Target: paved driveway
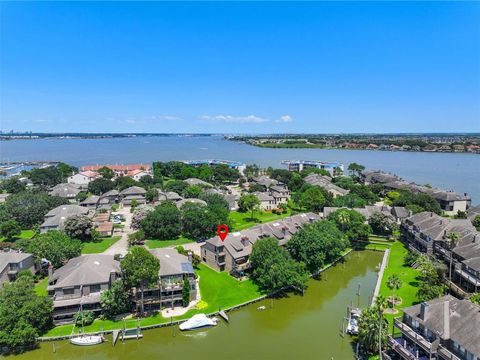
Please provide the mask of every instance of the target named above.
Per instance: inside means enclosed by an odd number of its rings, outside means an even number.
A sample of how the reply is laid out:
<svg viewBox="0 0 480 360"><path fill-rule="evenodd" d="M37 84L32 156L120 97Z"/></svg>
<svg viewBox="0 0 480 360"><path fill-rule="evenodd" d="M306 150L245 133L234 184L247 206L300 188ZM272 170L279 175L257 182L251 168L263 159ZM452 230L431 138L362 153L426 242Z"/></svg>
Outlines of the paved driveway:
<svg viewBox="0 0 480 360"><path fill-rule="evenodd" d="M119 209L116 213L122 214L125 218L124 226L123 230L121 234L121 239L114 244L103 252L103 254L112 255L119 254L126 255L128 251L128 234L132 232L131 225L132 215L130 212L130 207L124 208ZM113 236L118 235L117 233Z"/></svg>

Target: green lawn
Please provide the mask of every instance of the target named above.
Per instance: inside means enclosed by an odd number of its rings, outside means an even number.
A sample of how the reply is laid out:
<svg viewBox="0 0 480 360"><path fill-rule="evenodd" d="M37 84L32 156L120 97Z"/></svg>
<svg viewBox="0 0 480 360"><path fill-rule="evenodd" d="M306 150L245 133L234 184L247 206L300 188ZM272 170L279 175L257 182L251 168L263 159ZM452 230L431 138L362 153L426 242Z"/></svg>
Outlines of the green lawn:
<svg viewBox="0 0 480 360"><path fill-rule="evenodd" d="M187 244L193 242L193 240L181 236L177 239L171 240L147 240L146 243L147 247L151 249L158 248L173 247L182 245Z"/></svg>
<svg viewBox="0 0 480 360"><path fill-rule="evenodd" d="M48 277L45 277L45 278L41 280L36 284L34 289L36 294L40 296L47 296Z"/></svg>
<svg viewBox="0 0 480 360"><path fill-rule="evenodd" d="M20 235L14 238L13 241L21 239L30 239L35 235L35 231L33 230L22 230ZM0 242L7 240L3 237L0 237Z"/></svg>
<svg viewBox="0 0 480 360"><path fill-rule="evenodd" d="M101 253L103 252L111 246L121 238L121 236L115 236L111 237L103 238L100 241L83 243L82 252L82 254L90 254Z"/></svg>
<svg viewBox="0 0 480 360"><path fill-rule="evenodd" d="M252 221L250 212L243 213L243 212L234 211L230 212L230 219L232 223L233 230L237 231L252 227L259 223L263 223L281 219L286 217L291 216L291 211L289 208L286 212L280 215L274 214L270 212L258 211L254 212L254 218Z"/></svg>
<svg viewBox="0 0 480 360"><path fill-rule="evenodd" d="M382 280L380 291L381 294L387 297L394 294L401 297L402 303L395 307L399 310L402 308L410 306L418 301L416 297L417 287L417 282L416 278L418 274L417 270L404 265L404 258L408 250L402 242L396 241L390 248L390 253L388 261ZM387 287L387 283L388 277L393 274L397 274L402 281L402 286L398 291L394 292ZM386 318L392 323L394 317L398 317L403 314L400 310L396 315L386 314Z"/></svg>
<svg viewBox="0 0 480 360"><path fill-rule="evenodd" d="M186 319L197 313L210 313L218 311L220 307L222 309L251 300L261 296L262 294L254 284L249 280L240 282L224 272L220 273L213 270L205 265L200 264L196 272L200 279L200 289L202 300L208 304L203 310L192 309L185 314L173 319L175 320ZM107 320L95 320L94 323L84 328L85 332L91 332L116 329L123 327L123 321L118 322ZM72 332L73 325L62 325L52 329L44 336L55 336L68 335ZM141 319L141 325L145 326L169 322L171 320L164 318L159 314ZM137 324L136 319L127 319L124 324L129 328L135 328Z"/></svg>

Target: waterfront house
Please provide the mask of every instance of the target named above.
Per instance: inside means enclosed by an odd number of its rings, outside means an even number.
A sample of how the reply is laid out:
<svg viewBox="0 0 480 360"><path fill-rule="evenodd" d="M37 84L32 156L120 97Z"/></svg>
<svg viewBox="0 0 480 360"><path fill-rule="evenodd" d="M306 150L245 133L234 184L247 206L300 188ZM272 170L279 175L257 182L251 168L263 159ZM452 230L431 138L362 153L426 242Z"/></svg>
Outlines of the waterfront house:
<svg viewBox="0 0 480 360"><path fill-rule="evenodd" d="M331 182L331 177L325 176L319 174L311 173L304 178L304 181L309 184L314 186L318 186L322 188L333 195L333 197L347 195L350 191L342 188L338 186Z"/></svg>
<svg viewBox="0 0 480 360"><path fill-rule="evenodd" d="M306 213L292 216L284 219L267 223L257 225L251 228L237 232L229 233L223 242L216 236L209 239L201 246L201 253L202 261L211 267L218 271L226 271L235 276L242 276L250 269L249 256L251 253L253 244L260 238L270 237L275 238L278 242L279 246L286 244L293 234L306 224L311 223L320 219L319 215L312 213Z"/></svg>
<svg viewBox="0 0 480 360"><path fill-rule="evenodd" d="M152 166L149 164L126 164L128 165L120 164L113 165L109 164L104 165L93 165L81 166L81 172L90 171L98 173L101 168L106 167L110 169L115 173L115 177L124 176L138 176L139 173L136 171L140 170L145 172L145 174L140 176L148 175L152 175Z"/></svg>
<svg viewBox="0 0 480 360"><path fill-rule="evenodd" d="M402 224L401 228L405 239L411 248L435 257L445 262L452 272L452 283L448 282L454 291L463 296L480 289L480 233L476 230L468 219L453 219L441 217L436 214L429 212L423 212L414 215L406 219ZM449 238L449 233L457 233L458 239L452 248Z"/></svg>
<svg viewBox="0 0 480 360"><path fill-rule="evenodd" d="M42 233L46 232L50 230L63 230L64 224L67 219L72 216L81 215L89 215L89 210L88 208L76 205L61 205L47 212L44 218L44 222L40 226L40 232Z"/></svg>
<svg viewBox="0 0 480 360"><path fill-rule="evenodd" d="M407 182L395 175L379 171L365 170L360 175L360 177L365 184L374 184L378 183L383 185L385 192L393 190L397 191L406 190L416 193L423 193L427 194L436 200L442 210L448 215L455 215L460 211L465 212L471 204L471 198L467 193L461 194L456 192L439 189Z"/></svg>
<svg viewBox="0 0 480 360"><path fill-rule="evenodd" d="M363 215L366 219L368 221L371 216L376 213L381 213L389 218L398 224L403 220L410 216L411 216L411 212L407 209L403 207L392 207L384 205L368 205L363 208L353 208L349 210L354 210ZM340 209L348 209L350 208L330 207L324 207L322 217L325 218L330 214Z"/></svg>
<svg viewBox="0 0 480 360"><path fill-rule="evenodd" d="M144 204L146 203L146 199L145 197L146 191L143 187L133 186L126 189L125 189L120 193L121 203L126 206L130 206L133 200L136 200L137 204L137 205Z"/></svg>
<svg viewBox="0 0 480 360"><path fill-rule="evenodd" d="M33 254L10 251L8 252L0 252L0 289L4 283L9 282L15 281L17 276L20 271L27 270L34 274L35 272L35 266Z"/></svg>
<svg viewBox="0 0 480 360"><path fill-rule="evenodd" d="M186 278L190 286L190 300L197 299L197 286L192 262L191 253L188 257L180 254L174 249L168 248L157 248L149 251L160 261L160 267L157 286L144 291L144 311L158 310L165 307L183 306L183 283ZM139 310L141 294L137 291L136 298L137 309Z"/></svg>
<svg viewBox="0 0 480 360"><path fill-rule="evenodd" d="M254 192L253 194L258 198L260 203L259 208L264 211L269 211L273 209L277 208L277 206L275 198L268 192Z"/></svg>
<svg viewBox="0 0 480 360"><path fill-rule="evenodd" d="M67 182L73 184L81 185L82 186L86 186L92 181L100 177L98 173L93 171L83 171L68 177Z"/></svg>
<svg viewBox="0 0 480 360"><path fill-rule="evenodd" d="M394 320L394 334L399 332L401 335L391 335L388 340L390 347L403 359L409 360L420 359L471 360L480 360L480 307L467 300L460 300L448 295L405 308L403 317Z"/></svg>
<svg viewBox="0 0 480 360"><path fill-rule="evenodd" d="M94 313L99 314L101 310L100 297L103 291L109 289L114 281L120 276L121 272L119 261L115 260L113 255L91 254L70 259L65 265L54 271L50 267L49 274L47 291L53 300L53 317L55 322L67 321L72 319L73 315L81 309L93 311Z"/></svg>
<svg viewBox="0 0 480 360"><path fill-rule="evenodd" d="M81 192L81 189L79 185L68 183L60 183L62 184L58 184L49 190L49 195L52 196L58 196L67 199L71 201L75 200L76 196Z"/></svg>

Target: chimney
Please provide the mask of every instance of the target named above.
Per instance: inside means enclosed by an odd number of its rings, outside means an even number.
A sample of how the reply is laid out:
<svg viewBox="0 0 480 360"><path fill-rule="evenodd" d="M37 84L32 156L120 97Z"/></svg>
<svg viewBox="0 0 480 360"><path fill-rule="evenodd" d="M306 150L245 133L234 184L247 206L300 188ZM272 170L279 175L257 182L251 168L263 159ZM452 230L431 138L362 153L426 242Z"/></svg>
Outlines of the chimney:
<svg viewBox="0 0 480 360"><path fill-rule="evenodd" d="M188 260L191 264L192 262L192 256L193 256L191 251L189 251L188 254Z"/></svg>
<svg viewBox="0 0 480 360"><path fill-rule="evenodd" d="M53 266L50 264L49 263L48 270L48 277L50 278L53 274L54 270L53 272Z"/></svg>
<svg viewBox="0 0 480 360"><path fill-rule="evenodd" d="M420 306L420 319L424 320L425 322L427 315L428 317L428 306L429 306L426 302L422 302Z"/></svg>
<svg viewBox="0 0 480 360"><path fill-rule="evenodd" d="M115 271L111 271L110 274L110 285L115 281L117 276L116 277L116 273Z"/></svg>
<svg viewBox="0 0 480 360"><path fill-rule="evenodd" d="M448 340L449 338L450 340L450 307L449 302L448 300L444 302L444 332L443 330L444 339Z"/></svg>

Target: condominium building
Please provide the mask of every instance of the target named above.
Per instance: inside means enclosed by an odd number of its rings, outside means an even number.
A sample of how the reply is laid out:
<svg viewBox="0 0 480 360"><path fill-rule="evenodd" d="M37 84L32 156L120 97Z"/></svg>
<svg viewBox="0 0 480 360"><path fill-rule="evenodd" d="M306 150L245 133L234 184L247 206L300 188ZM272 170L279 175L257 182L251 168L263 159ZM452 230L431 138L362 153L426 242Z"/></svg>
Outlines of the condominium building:
<svg viewBox="0 0 480 360"><path fill-rule="evenodd" d="M423 359L452 360L480 360L480 306L474 304L468 300L460 300L449 295L419 304L403 309L404 313L403 317L394 320L394 332L401 335L389 335L389 345L402 359L411 360Z"/></svg>

